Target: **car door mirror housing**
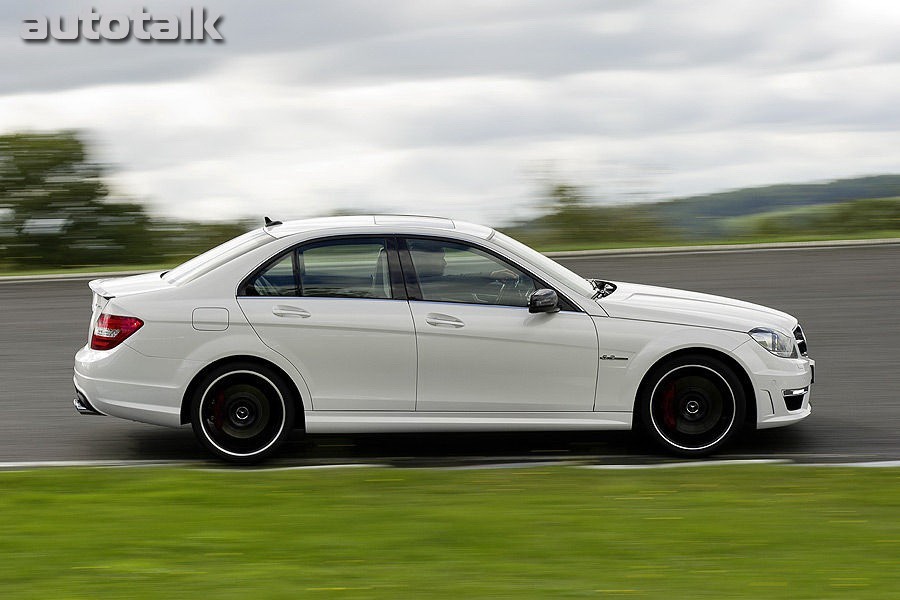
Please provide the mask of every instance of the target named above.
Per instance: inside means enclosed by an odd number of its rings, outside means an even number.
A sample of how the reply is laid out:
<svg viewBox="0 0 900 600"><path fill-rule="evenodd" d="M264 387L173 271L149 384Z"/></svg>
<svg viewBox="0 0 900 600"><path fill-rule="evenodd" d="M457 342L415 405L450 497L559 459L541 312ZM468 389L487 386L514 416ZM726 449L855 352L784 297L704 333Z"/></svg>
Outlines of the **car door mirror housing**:
<svg viewBox="0 0 900 600"><path fill-rule="evenodd" d="M558 296L555 290L545 288L536 290L529 299L529 313L548 313L559 312L560 309Z"/></svg>

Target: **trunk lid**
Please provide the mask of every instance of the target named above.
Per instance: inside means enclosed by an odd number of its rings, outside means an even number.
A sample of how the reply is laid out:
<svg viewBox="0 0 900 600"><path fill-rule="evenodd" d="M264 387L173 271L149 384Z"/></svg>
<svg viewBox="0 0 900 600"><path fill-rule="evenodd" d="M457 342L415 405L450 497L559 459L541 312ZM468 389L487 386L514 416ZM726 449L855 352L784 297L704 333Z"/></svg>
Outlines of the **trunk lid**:
<svg viewBox="0 0 900 600"><path fill-rule="evenodd" d="M141 275L93 280L89 282L89 287L95 294L107 299L172 288L172 285L161 278L161 271Z"/></svg>

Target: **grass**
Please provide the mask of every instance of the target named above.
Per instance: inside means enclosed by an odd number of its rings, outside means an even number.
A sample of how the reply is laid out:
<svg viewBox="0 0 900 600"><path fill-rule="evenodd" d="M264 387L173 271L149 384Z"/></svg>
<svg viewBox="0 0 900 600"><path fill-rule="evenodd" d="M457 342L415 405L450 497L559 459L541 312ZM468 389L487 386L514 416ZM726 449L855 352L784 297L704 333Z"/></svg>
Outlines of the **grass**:
<svg viewBox="0 0 900 600"><path fill-rule="evenodd" d="M0 265L0 276L18 276L55 274L67 275L69 274L74 275L87 273L104 272L115 272L154 271L172 268L173 264L163 263L155 263L151 264L127 265L114 264L92 265L73 267L38 268L27 268L4 266Z"/></svg>
<svg viewBox="0 0 900 600"><path fill-rule="evenodd" d="M749 230L759 225L762 220L777 219L788 221L800 219L805 220L813 218L826 216L836 206L840 206L841 202L836 204L821 204L795 207L724 218L723 223L727 228Z"/></svg>
<svg viewBox="0 0 900 600"><path fill-rule="evenodd" d="M900 206L900 197L858 199L835 203L808 205L754 213L747 215L722 219L725 226L737 229L751 230L766 221L784 221L795 226L799 224L807 228L818 227L821 232L828 231L820 228L839 226L846 223L846 219L851 218L857 221L857 225L873 225L890 226L891 222L897 223L896 215L898 206ZM858 231L865 235L864 227L860 227ZM845 235L850 230L844 230Z"/></svg>
<svg viewBox="0 0 900 600"><path fill-rule="evenodd" d="M492 470L407 470L371 468L303 471L204 471L168 468L47 470L0 473L0 591L4 598L512 598L638 597L643 598L895 598L900 583L900 469L804 468L768 465L637 471L601 471L562 467Z"/></svg>

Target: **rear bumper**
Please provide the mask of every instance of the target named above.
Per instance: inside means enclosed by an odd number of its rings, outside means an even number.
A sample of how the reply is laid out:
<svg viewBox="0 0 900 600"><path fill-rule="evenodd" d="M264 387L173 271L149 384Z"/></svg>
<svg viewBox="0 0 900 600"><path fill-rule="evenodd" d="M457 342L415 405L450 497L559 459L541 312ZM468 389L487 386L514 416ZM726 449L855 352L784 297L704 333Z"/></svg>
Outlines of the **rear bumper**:
<svg viewBox="0 0 900 600"><path fill-rule="evenodd" d="M76 391L75 408L81 414L103 414L141 422L173 427L181 426L181 406L185 389L198 365L191 361L149 357L139 353L124 343L111 351L99 351L84 347L75 355L74 383ZM119 380L123 375L129 377L129 381Z"/></svg>

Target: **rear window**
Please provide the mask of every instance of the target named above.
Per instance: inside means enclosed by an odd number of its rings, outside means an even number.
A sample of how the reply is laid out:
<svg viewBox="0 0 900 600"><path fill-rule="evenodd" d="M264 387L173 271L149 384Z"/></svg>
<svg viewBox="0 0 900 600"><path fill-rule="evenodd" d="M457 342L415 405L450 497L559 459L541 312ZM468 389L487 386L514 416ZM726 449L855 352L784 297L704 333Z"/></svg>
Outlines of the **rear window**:
<svg viewBox="0 0 900 600"><path fill-rule="evenodd" d="M191 259L167 272L163 275L163 280L175 285L179 285L193 280L247 252L254 250L276 239L262 229L256 229L233 239Z"/></svg>
<svg viewBox="0 0 900 600"><path fill-rule="evenodd" d="M387 243L385 238L357 238L353 237L313 242L276 259L250 280L240 294L246 296L303 296L312 297L389 299L393 298L387 251Z"/></svg>
<svg viewBox="0 0 900 600"><path fill-rule="evenodd" d="M318 243L301 249L298 258L302 296L310 296L352 298L369 298L390 299L392 295L385 239L377 238L371 239L358 239L336 240Z"/></svg>

